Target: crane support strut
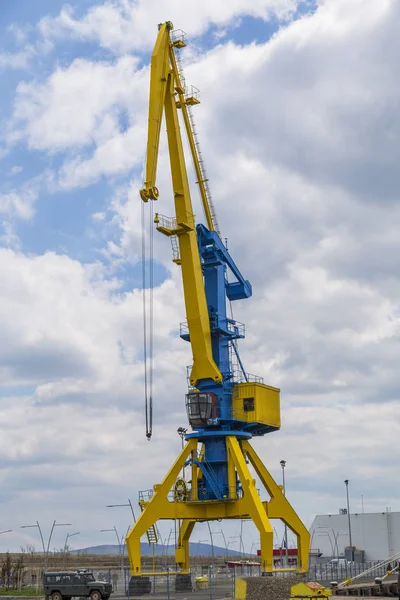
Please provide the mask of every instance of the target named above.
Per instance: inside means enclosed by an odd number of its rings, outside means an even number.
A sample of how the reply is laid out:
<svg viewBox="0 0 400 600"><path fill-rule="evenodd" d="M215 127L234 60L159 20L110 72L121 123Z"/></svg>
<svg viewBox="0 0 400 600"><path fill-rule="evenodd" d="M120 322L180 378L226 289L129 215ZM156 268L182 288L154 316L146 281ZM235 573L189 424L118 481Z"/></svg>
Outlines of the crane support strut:
<svg viewBox="0 0 400 600"><path fill-rule="evenodd" d="M183 521L180 531L175 557L182 572L188 572L190 564L189 557L189 540L196 522L225 519L251 519L255 524L260 534L261 550L261 565L263 574L274 572L273 561L273 529L269 519L281 519L297 537L298 549L298 572L306 572L308 568L309 533L283 493L281 486L276 483L250 444L246 441L239 442L235 436L226 436L226 443L232 467L238 475L242 489L240 497L219 501L203 501L197 497L193 497L193 483L191 496L185 501L170 500L170 493L181 470L190 457L197 454L199 440L195 438L189 440L162 482L148 492L148 500L143 511L130 531L126 539L132 574L138 576L142 574L141 568L140 539L160 519L174 519ZM270 501L262 501L256 488L256 483L249 469L247 459L250 461L270 498ZM192 478L198 478L198 467L192 462Z"/></svg>

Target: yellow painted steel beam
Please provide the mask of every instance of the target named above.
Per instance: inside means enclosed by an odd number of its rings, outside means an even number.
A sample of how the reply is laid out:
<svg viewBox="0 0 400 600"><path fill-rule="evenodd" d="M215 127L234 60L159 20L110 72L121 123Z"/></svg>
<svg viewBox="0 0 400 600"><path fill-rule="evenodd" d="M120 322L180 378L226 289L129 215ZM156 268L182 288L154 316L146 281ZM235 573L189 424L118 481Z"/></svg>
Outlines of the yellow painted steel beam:
<svg viewBox="0 0 400 600"><path fill-rule="evenodd" d="M251 475L242 450L236 437L227 436L227 447L231 454L242 486L244 495L243 499L248 513L259 531L260 535L261 549L261 566L262 572L272 572L273 568L273 529L270 523L257 490L255 481Z"/></svg>
<svg viewBox="0 0 400 600"><path fill-rule="evenodd" d="M222 376L212 356L212 350L209 317L199 253L193 213L178 117L174 93L172 76L169 76L165 98L165 111L170 162L177 224L187 223L191 229L183 228L178 235L185 302L190 339L193 355L193 365L190 380L191 384L195 386L199 379L205 379L209 378L217 382L222 382Z"/></svg>
<svg viewBox="0 0 400 600"><path fill-rule="evenodd" d="M195 223L189 187L175 96L179 89L179 97L184 100L184 91L181 84L170 37L171 23L167 22L160 26L151 61L148 133L146 163L146 176L144 188L139 192L144 202L158 199L156 178L162 117L165 111L172 182L174 196L177 228L174 233L178 236L186 312L193 357L193 365L190 377L190 383L195 386L200 379L210 379L218 383L222 381L222 375L213 358L212 351L209 317L195 227ZM187 108L183 106L184 120L188 121ZM193 136L189 144L195 148ZM210 211L208 207L208 214L210 219Z"/></svg>
<svg viewBox="0 0 400 600"><path fill-rule="evenodd" d="M226 440L228 457L228 472L233 483L233 475L238 475L243 491L243 497L234 500L216 501L170 501L168 496L187 458L197 452L198 440L194 438L187 443L162 483L154 486L154 495L149 502L145 503L143 512L128 534L126 541L133 575L141 575L140 538L157 520L174 519L182 522L179 533L178 548L176 552L176 560L185 570L189 568L189 539L196 522L226 519L252 519L260 533L261 547L261 564L263 572L300 571L307 571L308 561L309 533L283 494L281 487L273 479L247 440L239 443L235 436L227 436ZM299 565L297 569L273 569L273 529L270 523L271 518L281 519L298 537L298 557ZM247 463L246 456L250 461L271 498L270 502L262 502Z"/></svg>
<svg viewBox="0 0 400 600"><path fill-rule="evenodd" d="M188 456L197 447L198 439L189 440L168 472L162 483L154 486L154 495L144 509L126 537L126 541L132 574L137 575L141 575L141 564L140 539L146 532L162 515L166 513L169 506L168 495L178 476Z"/></svg>
<svg viewBox="0 0 400 600"><path fill-rule="evenodd" d="M190 565L189 543L190 537L193 531L196 522L194 519L189 521L183 521L179 528L178 544L175 553L176 563L185 571L189 571Z"/></svg>
<svg viewBox="0 0 400 600"><path fill-rule="evenodd" d="M148 126L145 185L141 193L142 200L158 199L158 191L156 187L156 178L159 150L159 144L166 89L167 77L170 69L169 60L170 32L172 25L169 21L161 25L153 51L151 61L151 66Z"/></svg>
<svg viewBox="0 0 400 600"><path fill-rule="evenodd" d="M264 503L267 514L270 519L281 519L297 537L298 555L298 571L303 572L307 572L308 568L308 563L310 539L310 535L307 529L283 493L281 487L274 480L269 472L248 441L243 441L242 446L243 452L247 455L257 474L271 497L270 501Z"/></svg>

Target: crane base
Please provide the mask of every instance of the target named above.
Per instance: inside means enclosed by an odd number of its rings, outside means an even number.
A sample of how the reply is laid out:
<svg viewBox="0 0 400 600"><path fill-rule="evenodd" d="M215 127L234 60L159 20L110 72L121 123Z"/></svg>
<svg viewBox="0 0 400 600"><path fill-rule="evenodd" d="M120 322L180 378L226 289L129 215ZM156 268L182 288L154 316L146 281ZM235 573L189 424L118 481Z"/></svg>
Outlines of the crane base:
<svg viewBox="0 0 400 600"><path fill-rule="evenodd" d="M198 488L199 470L197 464L199 439L190 438L161 484L154 485L154 491L147 502L142 502L143 511L127 535L126 540L132 575L141 576L140 538L160 519L180 521L179 536L175 556L176 562L182 570L188 572L190 567L189 548L189 539L196 522L200 522L225 519L251 519L259 531L261 550L261 573L266 574L273 572L273 529L269 519L281 519L297 537L298 557L298 572L306 572L308 568L308 553L310 538L308 531L283 493L282 487L276 483L250 444L247 440L238 441L234 435L226 436L226 445L228 461L228 478L232 487L236 486L236 477L241 483L242 495L221 500L202 500L197 496ZM192 474L190 501L183 498L171 500L169 495L183 467L190 456L192 457ZM248 462L252 465L257 475L270 497L270 501L262 501L256 487L256 481L249 469Z"/></svg>
<svg viewBox="0 0 400 600"><path fill-rule="evenodd" d="M190 574L182 573L178 573L175 578L175 590L176 592L187 591L192 591L193 588L192 583L192 579Z"/></svg>
<svg viewBox="0 0 400 600"><path fill-rule="evenodd" d="M132 576L129 582L129 591L127 591L127 596L139 596L146 595L151 593L151 583L149 577L141 576Z"/></svg>

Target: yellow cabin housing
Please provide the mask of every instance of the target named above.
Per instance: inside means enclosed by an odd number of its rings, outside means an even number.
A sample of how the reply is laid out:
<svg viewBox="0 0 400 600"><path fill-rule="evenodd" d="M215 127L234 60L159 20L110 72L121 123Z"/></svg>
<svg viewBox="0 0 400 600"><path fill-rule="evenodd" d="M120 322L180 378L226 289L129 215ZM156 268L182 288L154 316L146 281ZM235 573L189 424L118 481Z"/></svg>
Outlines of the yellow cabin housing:
<svg viewBox="0 0 400 600"><path fill-rule="evenodd" d="M247 382L243 383L235 384L233 394L233 418L244 421L248 423L260 424L269 426L271 431L279 429L281 424L280 415L280 389L256 382ZM256 434L256 428L254 427L253 433Z"/></svg>

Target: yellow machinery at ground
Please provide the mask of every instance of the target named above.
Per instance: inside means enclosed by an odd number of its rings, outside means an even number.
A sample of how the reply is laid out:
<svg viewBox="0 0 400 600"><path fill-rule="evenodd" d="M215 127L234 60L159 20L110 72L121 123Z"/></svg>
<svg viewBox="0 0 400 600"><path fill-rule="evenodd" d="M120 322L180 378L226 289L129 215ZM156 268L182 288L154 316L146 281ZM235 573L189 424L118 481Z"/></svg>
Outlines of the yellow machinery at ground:
<svg viewBox="0 0 400 600"><path fill-rule="evenodd" d="M326 599L332 597L332 591L318 583L310 582L299 582L295 584L291 585L291 579L287 579L279 578L275 585L271 580L258 581L254 581L254 578L237 578L235 582L235 600L246 600L249 595L252 597L269 598L273 596L275 592L280 592L279 597L282 597L283 592L289 595L290 600L314 598ZM249 593L248 586L253 587L253 593Z"/></svg>
<svg viewBox="0 0 400 600"><path fill-rule="evenodd" d="M281 519L297 537L298 557L298 571L305 572L308 568L309 533L285 496L282 486L276 483L250 444L250 439L280 429L279 390L263 383L260 378L253 378L245 372L238 353L237 340L244 337L244 326L226 315L226 302L251 297L251 284L244 279L220 237L191 111L191 107L199 102L196 89L188 92L180 67L179 50L186 45L184 37L173 32L171 22L161 24L152 57L146 168L145 183L140 193L144 206L150 207L159 197L156 179L161 123L165 116L175 209L175 216L169 219L155 212L154 219L157 230L171 238L174 262L181 267L187 320L180 336L192 345L193 360L186 406L192 432L186 435L186 444L162 482L147 492L141 492L141 514L127 535L126 541L133 576L141 576L140 540L160 518L180 521L175 560L182 574L189 571L189 540L196 522L226 519L251 519L259 530L262 574L273 573L273 530L270 519ZM207 225L195 225L178 115L180 110L194 165ZM256 486L255 473L269 496L269 501L262 501ZM191 477L186 482L180 475L184 467ZM233 273L235 281L231 282L226 274ZM151 425L147 435L151 437Z"/></svg>
<svg viewBox="0 0 400 600"><path fill-rule="evenodd" d="M291 587L291 594L290 598L293 599L318 598L328 598L332 596L332 591L324 587L318 583L309 583L301 582Z"/></svg>

